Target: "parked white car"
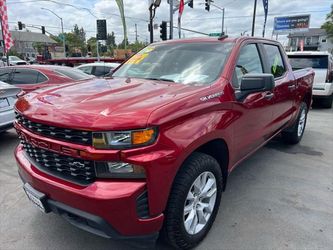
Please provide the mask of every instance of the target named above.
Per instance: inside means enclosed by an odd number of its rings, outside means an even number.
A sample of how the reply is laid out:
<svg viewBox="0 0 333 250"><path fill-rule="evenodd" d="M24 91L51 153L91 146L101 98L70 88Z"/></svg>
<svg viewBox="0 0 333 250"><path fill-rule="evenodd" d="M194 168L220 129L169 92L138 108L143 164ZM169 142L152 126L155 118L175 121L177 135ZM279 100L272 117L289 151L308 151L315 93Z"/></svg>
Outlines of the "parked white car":
<svg viewBox="0 0 333 250"><path fill-rule="evenodd" d="M7 130L13 127L13 123L15 119L14 106L17 99L17 94L19 94L21 90L13 85L10 85L6 83L0 81L0 132L6 131Z"/></svg>
<svg viewBox="0 0 333 250"><path fill-rule="evenodd" d="M121 64L117 63L98 62L93 63L85 64L84 64L77 67L77 68L87 74L94 75L98 77L106 77L111 75L114 69L118 67Z"/></svg>
<svg viewBox="0 0 333 250"><path fill-rule="evenodd" d="M10 56L8 57L9 61L9 66L24 65L25 65L29 64L25 61L16 56ZM2 60L7 66L7 59L4 55L2 58Z"/></svg>
<svg viewBox="0 0 333 250"><path fill-rule="evenodd" d="M296 52L291 52L287 53L292 67L295 70L310 67L314 69L315 73L313 88L313 97L314 101L319 100L321 101L323 107L328 108L332 108L333 94L333 56L329 52L315 51L300 51Z"/></svg>

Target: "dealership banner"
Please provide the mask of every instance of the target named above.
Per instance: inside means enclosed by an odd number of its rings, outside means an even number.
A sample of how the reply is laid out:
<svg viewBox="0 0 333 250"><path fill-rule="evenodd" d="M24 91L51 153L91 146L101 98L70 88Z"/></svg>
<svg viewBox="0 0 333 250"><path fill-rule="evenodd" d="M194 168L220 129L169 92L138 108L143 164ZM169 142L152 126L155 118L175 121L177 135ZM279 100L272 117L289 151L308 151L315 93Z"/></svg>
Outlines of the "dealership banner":
<svg viewBox="0 0 333 250"><path fill-rule="evenodd" d="M310 21L310 15L298 15L296 16L291 16L275 17L274 20L274 34L286 34L298 31L306 31L309 29Z"/></svg>
<svg viewBox="0 0 333 250"><path fill-rule="evenodd" d="M264 20L263 33L263 37L265 37L265 31L267 22L268 8L268 0L263 0L263 4L265 16Z"/></svg>

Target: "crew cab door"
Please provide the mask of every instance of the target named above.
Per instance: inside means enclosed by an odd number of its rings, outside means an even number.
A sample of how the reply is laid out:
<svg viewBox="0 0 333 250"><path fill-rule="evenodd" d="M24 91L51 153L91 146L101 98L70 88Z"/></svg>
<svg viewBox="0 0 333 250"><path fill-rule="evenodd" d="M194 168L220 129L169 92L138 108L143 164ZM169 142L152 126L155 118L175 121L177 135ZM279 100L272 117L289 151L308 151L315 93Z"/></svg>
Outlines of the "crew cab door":
<svg viewBox="0 0 333 250"><path fill-rule="evenodd" d="M235 158L231 160L235 163L239 161L262 144L272 133L272 129L271 125L273 113L273 105L272 94L268 90L263 92L253 93L240 100L236 100L233 106L233 110L239 115L237 120L234 123L234 130L233 134ZM234 70L232 82L233 88L235 89L235 93L240 90L240 84L243 76L250 73L264 73L263 61L258 49L258 45L254 43L247 44L241 48Z"/></svg>
<svg viewBox="0 0 333 250"><path fill-rule="evenodd" d="M279 45L275 44L262 44L262 48L265 55L264 57L265 61L265 73L269 73L274 75L275 81L275 88L274 88L272 101L274 102L273 121L272 127L275 131L279 130L291 120L292 116L296 111L295 103L296 97L296 93L297 83L293 76L290 75L288 69L282 49Z"/></svg>

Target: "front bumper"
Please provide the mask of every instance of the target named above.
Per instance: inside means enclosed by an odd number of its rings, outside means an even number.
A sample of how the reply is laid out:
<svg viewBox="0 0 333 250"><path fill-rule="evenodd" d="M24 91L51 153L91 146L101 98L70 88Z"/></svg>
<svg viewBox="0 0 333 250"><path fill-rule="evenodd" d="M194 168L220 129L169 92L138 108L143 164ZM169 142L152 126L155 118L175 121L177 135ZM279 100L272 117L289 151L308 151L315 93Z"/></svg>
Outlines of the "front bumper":
<svg viewBox="0 0 333 250"><path fill-rule="evenodd" d="M20 144L15 151L15 155L19 169L19 173L24 183L28 183L36 190L43 193L47 196L47 203L52 211L61 215L74 225L92 233L109 238L123 239L136 238L134 239L156 238L157 232L161 229L164 217L163 214L145 219L139 218L137 212L137 198L145 192L147 184L143 181L116 181L112 180L104 181L97 181L88 186L81 186L49 175L39 170L29 162ZM96 225L91 228L89 225Z"/></svg>
<svg viewBox="0 0 333 250"><path fill-rule="evenodd" d="M333 83L322 83L320 84L316 83L313 87L313 97L316 98L322 98L330 96L333 94Z"/></svg>

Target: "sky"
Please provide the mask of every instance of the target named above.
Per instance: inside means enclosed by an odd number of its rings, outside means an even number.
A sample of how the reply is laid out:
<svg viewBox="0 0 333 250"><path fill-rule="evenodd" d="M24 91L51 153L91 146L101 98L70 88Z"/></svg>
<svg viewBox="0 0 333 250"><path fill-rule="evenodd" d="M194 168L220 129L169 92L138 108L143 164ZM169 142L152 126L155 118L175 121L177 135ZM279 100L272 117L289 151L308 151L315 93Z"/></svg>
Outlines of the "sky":
<svg viewBox="0 0 333 250"><path fill-rule="evenodd" d="M17 29L17 22L20 21L25 24L30 31L40 32L41 31L30 26L45 26L47 31L55 35L61 33L61 29L60 20L50 12L40 8L47 8L55 12L59 17L63 18L65 32L71 31L74 25L77 24L85 29L88 38L96 35L96 18L107 19L107 29L109 33L114 32L116 36L116 40L119 44L123 39L123 30L118 8L115 0L20 0L7 0L7 3L10 29L13 30ZM329 13L332 0L269 0L269 6L266 33L266 37L271 38L272 36L274 17L278 16L307 14L311 14L310 25L311 28L318 28L325 20L327 13ZM214 4L225 8L225 29L228 35L234 37L244 32L251 34L252 19L254 0L214 0ZM182 27L205 33L221 32L222 15L222 11L212 6L210 12L205 11L204 0L194 0L194 9L190 8L186 4L182 19ZM135 25L137 25L138 36L138 40L144 42L149 41L148 24L149 15L148 6L148 0L142 0L138 1L130 0L123 0L128 32L128 38L130 42L135 41ZM169 5L166 0L162 0L160 7L156 9L156 15L153 22L159 26L162 21L169 21L170 16ZM257 6L256 29L255 33L258 37L262 35L264 19L264 12L262 0L258 0ZM185 38L203 36L192 32L182 31L181 36ZM160 34L159 29L154 30L154 40L159 41ZM177 26L178 11L174 15L174 26ZM280 41L283 43L287 42L285 36L279 36ZM178 30L174 28L174 37L178 37Z"/></svg>

